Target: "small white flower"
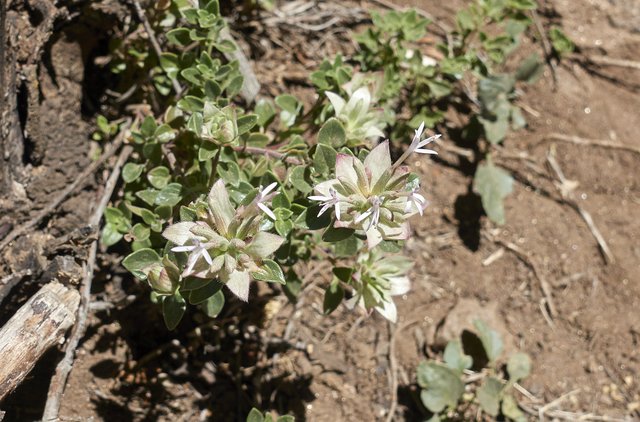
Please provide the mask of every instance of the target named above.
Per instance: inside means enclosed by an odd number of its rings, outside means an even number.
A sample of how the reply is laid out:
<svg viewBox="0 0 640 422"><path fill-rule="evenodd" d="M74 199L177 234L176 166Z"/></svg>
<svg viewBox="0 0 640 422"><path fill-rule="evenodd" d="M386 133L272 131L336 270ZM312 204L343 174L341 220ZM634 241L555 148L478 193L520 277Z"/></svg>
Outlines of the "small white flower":
<svg viewBox="0 0 640 422"><path fill-rule="evenodd" d="M278 185L274 182L269 185L263 189L261 185L259 188L259 190L255 200L257 207L274 220L276 220L276 217L272 210L267 207L264 203L270 199L277 192L273 192L270 196L270 192Z"/></svg>
<svg viewBox="0 0 640 422"><path fill-rule="evenodd" d="M417 209L421 216L423 215L423 210L426 203L426 199L418 192L418 188L416 186L411 192L407 198L407 202L405 206L405 213L408 213L411 209L412 205Z"/></svg>
<svg viewBox="0 0 640 422"><path fill-rule="evenodd" d="M380 217L380 206L382 205L384 198L376 196L369 198L372 206L366 211L359 216L355 221L356 225L361 222L368 217L371 216L369 224L365 231L367 231L373 227L374 229L378 225Z"/></svg>
<svg viewBox="0 0 640 422"><path fill-rule="evenodd" d="M423 147L432 142L440 138L442 135L438 134L421 141L421 139L424 129L424 123L423 121L416 131L410 147L411 151L421 154L432 154L437 155L437 152L432 150L423 148Z"/></svg>
<svg viewBox="0 0 640 422"><path fill-rule="evenodd" d="M190 252L188 260L188 265L183 274L189 274L193 269L196 263L200 257L204 257L205 261L210 265L213 265L213 261L211 257L206 248L207 244L201 243L200 239L193 237L195 238L190 239L195 243L193 245L177 246L172 248L171 251L176 252Z"/></svg>
<svg viewBox="0 0 640 422"><path fill-rule="evenodd" d="M340 212L339 199L337 196L337 192L334 188L330 187L329 190L329 196L316 195L308 197L308 200L321 201L322 207L317 216L319 217L327 210L332 207L334 207L337 221L340 220Z"/></svg>

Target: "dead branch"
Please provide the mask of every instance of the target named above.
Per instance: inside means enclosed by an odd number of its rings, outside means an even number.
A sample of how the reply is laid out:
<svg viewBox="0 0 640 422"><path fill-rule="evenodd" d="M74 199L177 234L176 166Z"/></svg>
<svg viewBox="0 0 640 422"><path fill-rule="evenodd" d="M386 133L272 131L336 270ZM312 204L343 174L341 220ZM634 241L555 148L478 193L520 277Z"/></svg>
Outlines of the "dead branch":
<svg viewBox="0 0 640 422"><path fill-rule="evenodd" d="M7 275L0 280L0 305L14 286L25 277L31 275L32 271L28 269L16 273Z"/></svg>
<svg viewBox="0 0 640 422"><path fill-rule="evenodd" d="M549 310L550 317L555 317L557 313L552 296L552 291L550 285L543 275L536 260L525 251L513 243L499 239L488 233L483 232L484 238L501 246L515 254L517 258L530 268L539 282L541 290L545 298L547 306ZM549 325L553 327L553 323ZM549 323L550 319L546 321Z"/></svg>
<svg viewBox="0 0 640 422"><path fill-rule="evenodd" d="M66 188L61 192L46 206L31 219L15 228L0 242L0 250L4 249L11 241L24 234L35 226L47 216L58 208L58 207L70 194L90 180L89 176L95 172L99 167L119 149L122 144L125 137L128 132L129 123L125 123L118 136L115 140L106 150L97 161L94 162L81 172L76 179Z"/></svg>
<svg viewBox="0 0 640 422"><path fill-rule="evenodd" d="M85 274L80 288L81 296L81 302L77 316L77 320L67 344L64 357L58 364L50 385L43 415L43 421L57 421L60 407L60 401L65 389L68 376L72 369L76 350L81 339L85 335L87 317L90 305L90 296L93 277L93 272L98 245L98 241L94 240L91 245L88 259L84 267ZM91 226L97 227L107 206L120 175L120 170L133 150L131 146L124 146L107 182L100 202L96 208L89 222Z"/></svg>
<svg viewBox="0 0 640 422"><path fill-rule="evenodd" d="M65 332L75 323L75 315L80 299L78 292L74 289L70 289L57 282L53 282L45 285L21 307L9 321L0 330L0 387L0 402L13 391L27 375L46 351L63 339Z"/></svg>
<svg viewBox="0 0 640 422"><path fill-rule="evenodd" d="M604 56L586 56L585 58L590 62L598 65L602 65L620 67L629 68L633 69L640 70L640 62L628 60L623 59L611 58Z"/></svg>
<svg viewBox="0 0 640 422"><path fill-rule="evenodd" d="M133 0L132 2L138 18L141 22L149 38L149 40L159 60L160 60L162 54L162 50L158 42L154 32L138 0ZM179 83L175 78L171 78L171 81L177 97L182 93L182 88Z"/></svg>
<svg viewBox="0 0 640 422"><path fill-rule="evenodd" d="M566 203L579 213L587 225L596 241L604 258L606 263L611 263L615 262L615 258L606 241L597 227L591 216L573 197L573 191L572 182L567 180L559 164L555 158L554 150L552 148L547 155L547 160L559 179L560 183L557 187Z"/></svg>
<svg viewBox="0 0 640 422"><path fill-rule="evenodd" d="M635 146L612 142L608 140L592 139L588 139L573 135L568 135L557 133L552 133L544 136L543 140L554 140L571 143L578 145L599 147L617 149L623 150L640 154L640 148Z"/></svg>

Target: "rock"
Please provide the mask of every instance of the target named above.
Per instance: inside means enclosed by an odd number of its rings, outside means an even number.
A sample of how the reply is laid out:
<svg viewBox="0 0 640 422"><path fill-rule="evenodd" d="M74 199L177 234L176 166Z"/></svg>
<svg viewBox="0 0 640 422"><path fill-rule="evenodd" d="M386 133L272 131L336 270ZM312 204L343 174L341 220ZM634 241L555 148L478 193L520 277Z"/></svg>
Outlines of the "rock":
<svg viewBox="0 0 640 422"><path fill-rule="evenodd" d="M509 332L504 321L499 312L497 302L490 302L483 304L476 299L470 298L460 298L457 303L449 312L445 318L440 322L432 340L432 344L439 348L444 348L450 340L460 339L465 331L473 333L478 333L474 325L474 320L481 319L486 323L488 327L498 332L500 335L504 344L503 357L510 354L516 350L515 342L513 337Z"/></svg>

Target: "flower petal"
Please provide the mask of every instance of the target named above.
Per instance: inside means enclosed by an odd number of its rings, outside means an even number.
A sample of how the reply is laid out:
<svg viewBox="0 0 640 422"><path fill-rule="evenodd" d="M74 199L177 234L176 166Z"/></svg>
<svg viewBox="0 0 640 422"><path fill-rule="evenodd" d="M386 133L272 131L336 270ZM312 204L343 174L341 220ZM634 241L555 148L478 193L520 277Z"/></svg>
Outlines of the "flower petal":
<svg viewBox="0 0 640 422"><path fill-rule="evenodd" d="M379 231L377 227L373 228L370 228L370 229L366 231L367 243L369 249L372 249L380 243L383 239L381 232Z"/></svg>
<svg viewBox="0 0 640 422"><path fill-rule="evenodd" d="M268 215L271 219L276 220L276 216L275 215L266 205L262 203L258 203L257 205L264 213Z"/></svg>
<svg viewBox="0 0 640 422"><path fill-rule="evenodd" d="M244 271L233 271L229 276L229 278L226 284L230 291L243 301L247 302L249 297L250 283L250 277L248 272Z"/></svg>

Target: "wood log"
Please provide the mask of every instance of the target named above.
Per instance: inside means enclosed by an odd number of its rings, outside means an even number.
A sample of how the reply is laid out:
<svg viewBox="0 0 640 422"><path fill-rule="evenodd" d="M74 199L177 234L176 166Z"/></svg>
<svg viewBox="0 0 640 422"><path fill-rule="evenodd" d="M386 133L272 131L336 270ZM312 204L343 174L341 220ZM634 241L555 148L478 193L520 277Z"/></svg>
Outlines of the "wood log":
<svg viewBox="0 0 640 422"><path fill-rule="evenodd" d="M75 323L75 317L79 304L80 296L77 290L70 289L57 282L51 282L43 287L23 305L9 321L4 325L0 331L0 402L19 385L47 350L62 340L66 331Z"/></svg>

